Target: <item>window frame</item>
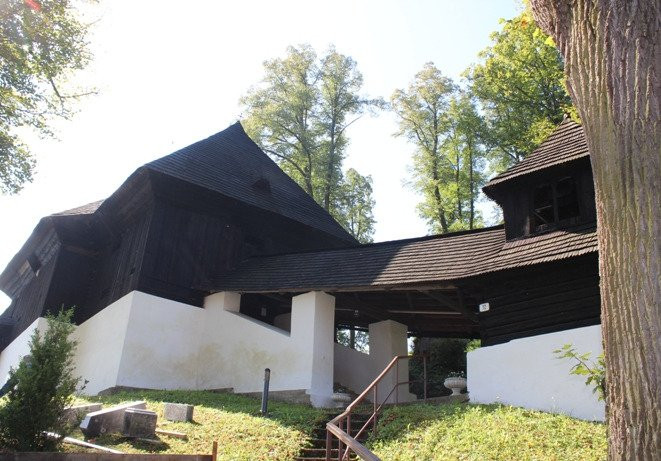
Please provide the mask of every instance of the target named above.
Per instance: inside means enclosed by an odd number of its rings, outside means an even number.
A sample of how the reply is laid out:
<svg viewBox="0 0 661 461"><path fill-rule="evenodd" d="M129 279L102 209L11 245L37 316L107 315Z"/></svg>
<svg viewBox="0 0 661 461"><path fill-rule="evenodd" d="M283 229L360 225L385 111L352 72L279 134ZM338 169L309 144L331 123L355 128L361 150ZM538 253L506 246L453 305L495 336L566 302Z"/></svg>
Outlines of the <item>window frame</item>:
<svg viewBox="0 0 661 461"><path fill-rule="evenodd" d="M538 184L531 190L528 215L527 235L533 235L551 231L577 223L581 218L583 214L583 206L580 199L581 195L580 182L574 175L564 175L551 181L546 181ZM557 184L567 179L571 179L575 187L575 191L577 214L561 220L559 218ZM546 224L535 225L535 197L537 190L546 186L550 186L552 195L553 222Z"/></svg>

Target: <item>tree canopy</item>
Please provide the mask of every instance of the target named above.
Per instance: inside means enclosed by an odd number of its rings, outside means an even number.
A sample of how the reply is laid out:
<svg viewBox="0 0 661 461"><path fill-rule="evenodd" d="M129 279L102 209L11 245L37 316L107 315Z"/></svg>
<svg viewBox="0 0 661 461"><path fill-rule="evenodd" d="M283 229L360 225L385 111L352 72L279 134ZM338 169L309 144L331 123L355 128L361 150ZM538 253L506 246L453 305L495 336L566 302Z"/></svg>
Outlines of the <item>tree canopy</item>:
<svg viewBox="0 0 661 461"><path fill-rule="evenodd" d="M562 121L565 112L572 111L572 102L565 89L562 57L551 39L538 27L528 11L510 20L501 20L502 29L491 34L492 44L479 53L479 62L468 68L464 74L468 80L470 92L478 101L483 113L486 128L483 132L483 140L494 163L495 170L501 171L521 160L549 135L555 126Z"/></svg>
<svg viewBox="0 0 661 461"><path fill-rule="evenodd" d="M79 98L83 93L69 93L64 89L67 79L73 72L84 68L91 59L86 40L88 28L77 16L71 0L5 0L0 5L0 189L1 193L15 193L21 190L25 183L31 181L35 166L35 161L30 151L15 132L16 127L30 127L42 136L53 136L48 124L52 117L68 118L72 114L69 100Z"/></svg>
<svg viewBox="0 0 661 461"><path fill-rule="evenodd" d="M483 179L482 173L484 152L480 140L482 122L470 95L462 91L432 63L427 63L406 90L396 90L391 99L392 107L399 119L399 129L394 135L405 137L415 145L416 150L413 156L412 180L411 185L423 198L417 208L421 217L427 221L430 231L444 233L457 230L470 229L481 225L481 217L475 206Z"/></svg>
<svg viewBox="0 0 661 461"><path fill-rule="evenodd" d="M476 207L480 190L488 175L508 168L534 150L573 107L564 85L563 60L553 43L536 25L529 12L525 11L514 19L502 22L502 29L491 34L492 44L479 53L479 62L464 71L465 81L458 84L447 77L432 63L427 63L406 90L396 90L391 99L392 107L399 119L399 129L395 135L405 137L415 145L410 186L422 196L418 209L420 216L427 221L430 231L443 233L483 226L483 219Z"/></svg>
<svg viewBox="0 0 661 461"><path fill-rule="evenodd" d="M241 100L245 113L244 125L248 133L262 149L273 157L287 174L291 177L313 198L361 241L371 241L374 221L372 214L371 179L362 177L354 170L345 182L342 167L349 141L347 130L364 112L382 105L382 101L361 96L362 77L353 58L340 54L332 46L320 60L309 44L289 48L285 57L264 62L265 74L261 84L251 89Z"/></svg>
<svg viewBox="0 0 661 461"><path fill-rule="evenodd" d="M375 202L372 196L372 180L371 176L362 176L355 169L349 168L346 173L339 192L335 210L336 215L335 217L359 242L371 242L373 238L375 220L373 216L373 209Z"/></svg>

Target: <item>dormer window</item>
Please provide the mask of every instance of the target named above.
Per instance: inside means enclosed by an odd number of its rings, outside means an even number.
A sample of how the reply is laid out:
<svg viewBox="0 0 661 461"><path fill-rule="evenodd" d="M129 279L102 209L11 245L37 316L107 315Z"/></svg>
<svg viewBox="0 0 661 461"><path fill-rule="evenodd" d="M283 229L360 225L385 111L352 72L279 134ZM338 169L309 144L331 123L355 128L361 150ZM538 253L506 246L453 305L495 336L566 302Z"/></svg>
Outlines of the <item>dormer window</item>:
<svg viewBox="0 0 661 461"><path fill-rule="evenodd" d="M552 183L541 185L535 188L533 195L530 225L530 233L534 233L541 232L552 229L560 225L569 223L580 214L578 197L577 184L575 179L571 177L564 177Z"/></svg>

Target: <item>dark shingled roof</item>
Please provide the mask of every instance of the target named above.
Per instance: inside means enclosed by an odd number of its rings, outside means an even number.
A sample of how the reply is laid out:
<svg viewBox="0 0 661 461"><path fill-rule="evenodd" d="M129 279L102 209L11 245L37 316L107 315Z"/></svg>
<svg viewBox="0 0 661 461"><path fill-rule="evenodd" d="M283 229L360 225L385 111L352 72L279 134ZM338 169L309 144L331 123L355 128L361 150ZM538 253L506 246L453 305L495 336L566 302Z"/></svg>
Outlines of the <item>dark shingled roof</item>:
<svg viewBox="0 0 661 461"><path fill-rule="evenodd" d="M94 202L93 202L71 209L60 212L54 213L50 216L63 216L80 215L84 215L93 214L100 206L105 200L99 200Z"/></svg>
<svg viewBox="0 0 661 461"><path fill-rule="evenodd" d="M145 165L146 168L166 174L217 192L240 201L287 217L355 244L355 239L347 232L299 186L282 171L247 135L239 122L219 133Z"/></svg>
<svg viewBox="0 0 661 461"><path fill-rule="evenodd" d="M489 188L514 178L553 166L584 157L589 155L587 143L582 126L566 117L545 141L526 158L509 169L491 179L483 188L487 194Z"/></svg>
<svg viewBox="0 0 661 461"><path fill-rule="evenodd" d="M288 254L253 258L245 261L233 272L217 278L206 289L213 291L265 292L274 291L298 291L317 290L338 291L371 287L384 289L409 285L441 283L492 272L558 260L597 251L596 235L594 226L558 231L516 241L506 242L503 226L477 230L358 246L353 248Z"/></svg>
<svg viewBox="0 0 661 461"><path fill-rule="evenodd" d="M589 253L597 252L598 248L597 244L596 225L592 224L579 226L569 229L559 230L539 235L506 242L495 257L490 259L484 267L472 270L470 276L479 274L549 262L578 256Z"/></svg>

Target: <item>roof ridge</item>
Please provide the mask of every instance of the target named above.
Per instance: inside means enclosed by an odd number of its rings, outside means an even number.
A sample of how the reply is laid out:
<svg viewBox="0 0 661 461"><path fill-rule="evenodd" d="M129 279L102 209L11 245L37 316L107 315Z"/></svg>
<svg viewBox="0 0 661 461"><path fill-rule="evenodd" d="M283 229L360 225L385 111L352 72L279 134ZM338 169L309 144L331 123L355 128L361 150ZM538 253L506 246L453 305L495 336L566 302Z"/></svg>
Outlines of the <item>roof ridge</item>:
<svg viewBox="0 0 661 461"><path fill-rule="evenodd" d="M442 234L437 234L401 239L396 239L379 242L366 243L340 248L327 248L276 253L265 255L255 255L245 259L239 263L247 262L256 259L264 259L292 255L326 252L336 252L350 250L355 250L361 248L371 248L377 246L382 246L413 242L420 242L434 240L440 240L446 238L457 237L491 231L505 229L503 224L480 228L453 232Z"/></svg>
<svg viewBox="0 0 661 461"><path fill-rule="evenodd" d="M91 214L95 212L99 207L106 199L101 199L99 200L93 201L73 208L50 214L49 216L67 216L74 215Z"/></svg>
<svg viewBox="0 0 661 461"><path fill-rule="evenodd" d="M169 175L216 192L245 204L275 213L333 237L340 239L350 245L356 242L355 238L349 233L295 181L267 154L247 135L239 120L224 130L145 164L144 168ZM255 190L252 179L255 174L264 176L270 183L271 193L267 196Z"/></svg>

